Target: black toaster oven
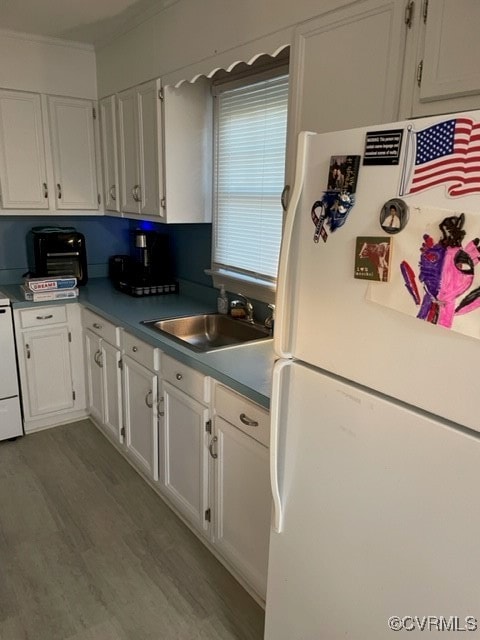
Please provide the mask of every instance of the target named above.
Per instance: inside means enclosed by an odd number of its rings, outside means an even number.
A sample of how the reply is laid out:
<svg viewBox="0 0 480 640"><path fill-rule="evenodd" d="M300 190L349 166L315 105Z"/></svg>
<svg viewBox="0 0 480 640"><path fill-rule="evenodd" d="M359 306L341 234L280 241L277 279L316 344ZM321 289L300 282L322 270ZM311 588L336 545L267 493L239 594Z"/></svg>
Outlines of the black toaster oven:
<svg viewBox="0 0 480 640"><path fill-rule="evenodd" d="M84 235L78 232L73 227L35 227L29 232L27 240L30 273L37 277L47 277L73 275L77 278L78 285L87 284L88 276L86 248Z"/></svg>

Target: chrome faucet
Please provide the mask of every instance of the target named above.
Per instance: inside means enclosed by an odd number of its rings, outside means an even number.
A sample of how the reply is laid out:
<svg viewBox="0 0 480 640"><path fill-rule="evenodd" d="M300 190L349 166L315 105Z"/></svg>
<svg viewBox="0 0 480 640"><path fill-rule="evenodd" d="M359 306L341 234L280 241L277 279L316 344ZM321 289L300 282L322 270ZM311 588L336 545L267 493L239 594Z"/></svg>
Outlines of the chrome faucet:
<svg viewBox="0 0 480 640"><path fill-rule="evenodd" d="M268 308L270 311L270 315L268 315L264 322L264 326L273 334L274 325L275 313L275 305L273 304L267 304Z"/></svg>
<svg viewBox="0 0 480 640"><path fill-rule="evenodd" d="M237 292L236 297L242 299L233 299L230 304L231 314L234 318L237 314L231 312L237 309L242 309L246 315L244 317L247 322L254 323L253 315L254 309L252 304L248 298L242 294L238 293Z"/></svg>

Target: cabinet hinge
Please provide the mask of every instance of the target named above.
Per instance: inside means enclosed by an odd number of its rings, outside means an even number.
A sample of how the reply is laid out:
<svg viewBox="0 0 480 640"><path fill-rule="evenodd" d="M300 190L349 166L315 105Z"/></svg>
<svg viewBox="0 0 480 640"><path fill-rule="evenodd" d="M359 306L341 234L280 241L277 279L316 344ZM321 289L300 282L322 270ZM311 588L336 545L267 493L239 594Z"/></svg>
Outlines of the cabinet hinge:
<svg viewBox="0 0 480 640"><path fill-rule="evenodd" d="M125 431L125 427L122 427L120 430L120 432L121 436L125 437L126 433Z"/></svg>
<svg viewBox="0 0 480 640"><path fill-rule="evenodd" d="M207 433L211 434L212 432L212 423L211 419L210 419L206 421L205 425L205 429Z"/></svg>
<svg viewBox="0 0 480 640"><path fill-rule="evenodd" d="M210 522L211 522L211 510L209 507L205 512L205 521Z"/></svg>
<svg viewBox="0 0 480 640"><path fill-rule="evenodd" d="M416 81L417 79L417 84L420 88L421 84L423 71L423 60L421 60L418 65L417 68Z"/></svg>
<svg viewBox="0 0 480 640"><path fill-rule="evenodd" d="M411 2L408 2L405 10L405 23L409 29L412 27L414 11L414 6L415 4L413 0L409 1Z"/></svg>
<svg viewBox="0 0 480 640"><path fill-rule="evenodd" d="M97 194L97 199L99 206L101 203L101 195L99 194Z"/></svg>
<svg viewBox="0 0 480 640"><path fill-rule="evenodd" d="M425 24L427 21L428 12L428 8L429 0L424 0L423 5L423 20Z"/></svg>
<svg viewBox="0 0 480 640"><path fill-rule="evenodd" d="M72 341L72 337L71 332L68 332L68 340L70 344Z"/></svg>
<svg viewBox="0 0 480 640"><path fill-rule="evenodd" d="M121 370L123 370L123 361L121 358L118 362L118 368Z"/></svg>
<svg viewBox="0 0 480 640"><path fill-rule="evenodd" d="M73 389L72 392L72 396L74 402L76 399L76 393Z"/></svg>
<svg viewBox="0 0 480 640"><path fill-rule="evenodd" d="M93 119L96 119L97 118L97 114L95 106L94 108L93 106L92 111Z"/></svg>
<svg viewBox="0 0 480 640"><path fill-rule="evenodd" d="M160 88L158 91L158 97L162 102L164 99L164 92L163 88Z"/></svg>

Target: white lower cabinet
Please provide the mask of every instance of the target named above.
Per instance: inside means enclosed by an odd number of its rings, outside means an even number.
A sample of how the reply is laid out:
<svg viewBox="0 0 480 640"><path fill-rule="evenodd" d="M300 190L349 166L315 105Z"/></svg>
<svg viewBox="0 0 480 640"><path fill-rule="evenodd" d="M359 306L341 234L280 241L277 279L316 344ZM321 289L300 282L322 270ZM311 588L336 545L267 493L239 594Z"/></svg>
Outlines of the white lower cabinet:
<svg viewBox="0 0 480 640"><path fill-rule="evenodd" d="M162 403L161 442L162 457L161 466L161 489L185 518L197 529L203 532L208 532L211 512L208 505L208 431L210 427L208 408L186 393L178 389L168 382L163 381Z"/></svg>
<svg viewBox="0 0 480 640"><path fill-rule="evenodd" d="M128 356L123 356L124 389L124 416L125 444L127 453L140 468L153 480L158 480L158 376L155 372L151 371Z"/></svg>
<svg viewBox="0 0 480 640"><path fill-rule="evenodd" d="M269 424L268 412L226 388L220 385L216 387L215 410L212 445L214 470L214 512L213 543L220 553L257 593L264 599L266 591L271 511L272 503L269 474L269 450L261 441ZM217 414L222 412L226 414L225 418ZM234 426L237 420L240 426Z"/></svg>
<svg viewBox="0 0 480 640"><path fill-rule="evenodd" d="M30 432L84 416L86 407L85 398L84 372L80 319L78 305L69 305L15 310L14 314L18 353L25 432Z"/></svg>
<svg viewBox="0 0 480 640"><path fill-rule="evenodd" d="M88 404L90 415L96 422L110 437L119 442L123 442L122 429L122 391L121 366L120 329L92 312L84 310L83 315L83 321L85 333L85 351Z"/></svg>

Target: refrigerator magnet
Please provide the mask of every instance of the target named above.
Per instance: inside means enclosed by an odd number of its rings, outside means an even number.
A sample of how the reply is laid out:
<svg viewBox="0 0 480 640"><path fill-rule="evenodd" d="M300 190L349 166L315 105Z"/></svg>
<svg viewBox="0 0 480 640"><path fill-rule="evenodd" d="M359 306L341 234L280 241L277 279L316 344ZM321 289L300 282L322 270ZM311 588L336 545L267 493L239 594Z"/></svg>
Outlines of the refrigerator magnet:
<svg viewBox="0 0 480 640"><path fill-rule="evenodd" d="M316 244L321 236L325 243L328 238L328 233L326 229L327 226L332 233L345 224L349 214L355 203L355 195L342 191L330 190L324 192L322 199L314 202L311 209L311 216L315 229L313 240Z"/></svg>
<svg viewBox="0 0 480 640"><path fill-rule="evenodd" d="M362 236L356 238L355 255L354 278L380 282L388 282L390 273L392 246L393 239L389 237L368 237Z"/></svg>
<svg viewBox="0 0 480 640"><path fill-rule="evenodd" d="M398 233L405 228L409 218L409 209L407 204L402 200L398 198L394 198L387 201L383 206L380 213L380 225L385 232L389 234L394 234Z"/></svg>

